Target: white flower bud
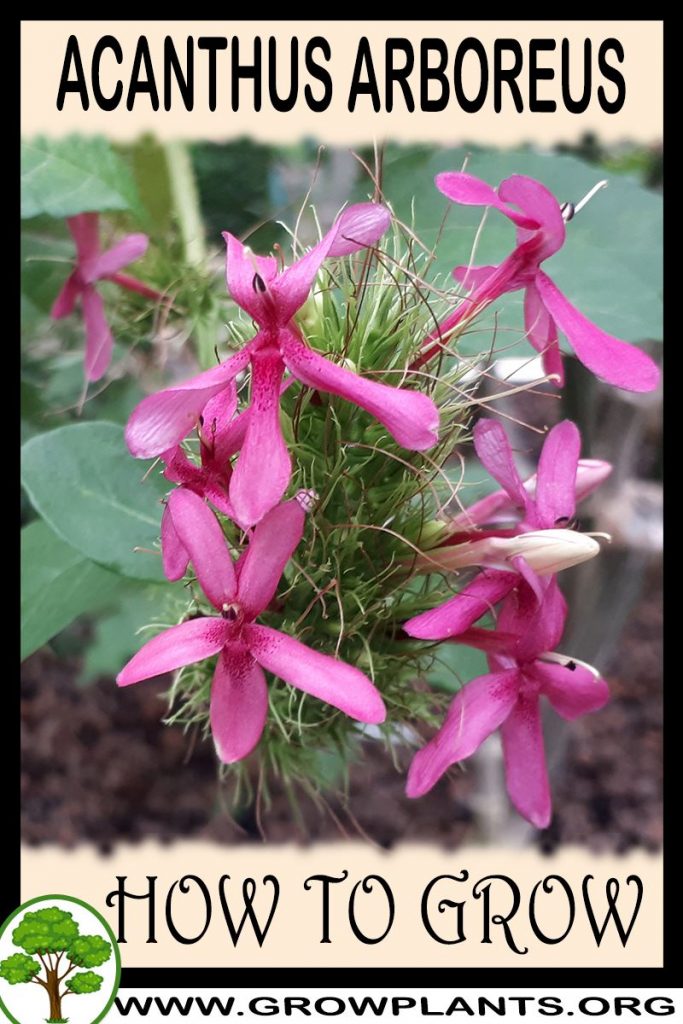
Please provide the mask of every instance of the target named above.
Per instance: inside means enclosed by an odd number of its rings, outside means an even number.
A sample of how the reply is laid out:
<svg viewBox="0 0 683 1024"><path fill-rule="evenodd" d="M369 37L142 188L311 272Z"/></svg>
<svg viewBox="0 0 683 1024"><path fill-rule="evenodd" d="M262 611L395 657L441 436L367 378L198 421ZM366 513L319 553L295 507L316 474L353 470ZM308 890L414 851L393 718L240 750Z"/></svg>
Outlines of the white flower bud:
<svg viewBox="0 0 683 1024"><path fill-rule="evenodd" d="M552 574L595 557L600 552L600 545L593 537L567 529L549 529L527 532L511 538L492 537L434 550L424 554L419 561L419 568L423 571L434 571L440 569L453 570L473 565L480 565L503 570L514 571L513 559L521 556L534 571L543 576Z"/></svg>

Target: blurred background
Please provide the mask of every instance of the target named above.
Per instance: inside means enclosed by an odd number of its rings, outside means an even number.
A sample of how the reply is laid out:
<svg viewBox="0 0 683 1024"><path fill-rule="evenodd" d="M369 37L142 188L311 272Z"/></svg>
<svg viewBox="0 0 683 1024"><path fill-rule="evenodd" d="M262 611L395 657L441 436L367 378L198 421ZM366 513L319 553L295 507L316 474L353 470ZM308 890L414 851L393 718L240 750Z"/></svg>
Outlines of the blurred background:
<svg viewBox="0 0 683 1024"><path fill-rule="evenodd" d="M277 791L257 819L253 806L230 812L211 744L162 723L168 681L151 682L120 692L112 677L141 642L135 631L150 619L165 585L129 582L81 561L60 539L44 534L27 491L22 494L23 653L22 690L22 836L28 844L91 842L106 850L119 840L209 838L230 843L364 837L383 846L404 839L539 845L545 851L570 842L621 852L635 846L657 849L661 842L662 395L632 395L601 385L572 358L567 358L568 382L561 398L547 385L496 398L538 377L521 334L520 299L512 295L462 342L468 356L489 352L495 335L497 356L478 392L506 422L523 468L532 473L545 428L568 416L581 426L584 457L608 459L616 467L609 481L580 509L581 527L609 532L613 539L600 558L561 574L572 615L562 649L598 666L610 684L612 700L604 710L568 725L553 717L546 723L556 813L549 829L537 834L511 812L502 783L501 751L495 739L418 802L403 796L404 778L380 745L368 744L365 761L353 768L347 796L315 804L303 797L294 811L286 793ZM151 138L114 154L134 185L137 199L111 213L111 226L149 232L151 253L131 271L173 293L180 319L118 291L107 294L107 312L117 342L112 370L82 401L83 328L79 315L55 324L48 313L68 271L74 249L62 218L29 208L22 238L22 438L25 442L65 424L93 419L122 424L141 397L164 379L188 377L195 365L189 340L209 352L225 338L222 231L228 229L262 252L287 238L280 222L293 225L310 187L319 220L326 227L344 202L373 192L364 162L375 168L376 153L318 149L313 141L276 149L247 140L165 151ZM460 168L466 155L470 171L494 184L513 170L540 178L561 200L577 201L601 177L610 183L568 227L568 242L549 269L570 300L606 330L646 347L661 358L661 151L627 146L607 150L589 136L579 146L548 152L387 147L381 162L385 197L428 244L439 229L445 203L430 183L436 170ZM457 210L446 225L437 269L445 273L457 262L467 262L480 211ZM480 653L453 646L453 673L442 660L430 683L446 689L483 671ZM476 262L498 261L509 248L509 229L488 218ZM468 502L496 487L463 450L467 468ZM51 585L69 575L71 601L50 601Z"/></svg>

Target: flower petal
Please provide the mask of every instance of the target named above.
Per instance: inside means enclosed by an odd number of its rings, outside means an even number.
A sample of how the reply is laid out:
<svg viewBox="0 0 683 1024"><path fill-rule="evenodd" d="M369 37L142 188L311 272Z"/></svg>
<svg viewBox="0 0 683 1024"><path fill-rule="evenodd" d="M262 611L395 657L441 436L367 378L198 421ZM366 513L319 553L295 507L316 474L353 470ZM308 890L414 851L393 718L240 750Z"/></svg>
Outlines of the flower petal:
<svg viewBox="0 0 683 1024"><path fill-rule="evenodd" d="M307 299L322 264L329 255L339 257L353 253L375 243L389 227L391 216L387 208L374 202L354 205L345 209L321 241L304 255L284 270L274 283L280 325L284 326Z"/></svg>
<svg viewBox="0 0 683 1024"><path fill-rule="evenodd" d="M567 606L555 576L540 577L527 568L525 582L519 582L503 605L498 618L497 628L504 632L516 633L519 637L515 656L519 662L530 662L545 652L553 651L562 638L567 615Z"/></svg>
<svg viewBox="0 0 683 1024"><path fill-rule="evenodd" d="M609 701L609 690L604 679L585 665L567 659L564 665L538 660L534 662L532 671L535 678L541 681L541 691L547 697L555 711L564 718L571 721L583 715L600 709Z"/></svg>
<svg viewBox="0 0 683 1024"><path fill-rule="evenodd" d="M577 426L568 419L559 423L550 431L545 440L538 464L535 497L536 518L541 528L550 529L559 526L566 526L574 517L576 505L576 481L581 442L581 437Z"/></svg>
<svg viewBox="0 0 683 1024"><path fill-rule="evenodd" d="M439 412L432 399L420 392L390 386L362 377L324 357L307 346L291 332L281 332L280 346L286 365L299 380L308 386L342 397L366 410L382 423L398 443L407 449L421 451L433 446L438 438Z"/></svg>
<svg viewBox="0 0 683 1024"><path fill-rule="evenodd" d="M470 506L460 512L449 521L448 525L449 533L467 532L474 526L483 526L506 522L507 520L520 517L514 513L518 511L511 501L510 497L506 490L500 489L475 502Z"/></svg>
<svg viewBox="0 0 683 1024"><path fill-rule="evenodd" d="M232 381L248 364L251 353L251 343L218 366L202 373L181 384L175 385L147 397L136 407L128 421L125 434L129 450L136 458L153 458L174 447L192 430L209 400L230 385Z"/></svg>
<svg viewBox="0 0 683 1024"><path fill-rule="evenodd" d="M118 675L116 681L119 686L124 686L163 674L189 664L203 660L217 653L225 644L230 623L220 618L202 617L183 622L166 630L146 643L133 657Z"/></svg>
<svg viewBox="0 0 683 1024"><path fill-rule="evenodd" d="M468 265L461 265L455 267L452 272L454 279L470 290L475 290L483 287L490 278L498 269L498 265L486 265L482 266Z"/></svg>
<svg viewBox="0 0 683 1024"><path fill-rule="evenodd" d="M513 709L501 728L507 789L512 802L521 815L541 830L549 825L551 817L551 802L542 731L539 703L537 696L520 693Z"/></svg>
<svg viewBox="0 0 683 1024"><path fill-rule="evenodd" d="M516 668L507 671L485 675L472 680L459 691L449 708L445 721L433 738L416 754L411 763L407 778L406 791L407 796L413 798L421 796L428 792L452 765L472 755L489 735L502 725L514 706L517 696L519 673Z"/></svg>
<svg viewBox="0 0 683 1024"><path fill-rule="evenodd" d="M579 361L602 380L628 391L639 392L649 392L657 387L660 375L657 365L645 352L603 331L585 317L570 303L546 274L539 271L536 277L536 285L541 299L560 330L565 334Z"/></svg>
<svg viewBox="0 0 683 1024"><path fill-rule="evenodd" d="M514 516L515 509L506 491L501 489L481 499L459 513L448 523L449 533L469 530L473 526L492 525L507 521ZM580 459L577 468L575 498L577 504L590 495L608 478L612 471L611 463L596 459ZM524 487L531 499L535 499L537 476L535 472L524 481Z"/></svg>
<svg viewBox="0 0 683 1024"><path fill-rule="evenodd" d="M518 242L523 244L532 237L534 242L534 254L537 263L546 259L561 248L565 239L566 229L560 205L557 199L541 182L527 176L515 174L502 181L498 190L501 198L518 206L524 214L536 221L541 230L531 233L523 231L518 234Z"/></svg>
<svg viewBox="0 0 683 1024"><path fill-rule="evenodd" d="M171 512L166 504L161 521L161 543L164 574L169 581L176 581L182 579L186 572L189 562L189 555L174 527Z"/></svg>
<svg viewBox="0 0 683 1024"><path fill-rule="evenodd" d="M76 302L81 292L81 286L75 273L71 273L64 284L53 304L50 315L53 319L60 319L70 314L73 310Z"/></svg>
<svg viewBox="0 0 683 1024"><path fill-rule="evenodd" d="M555 375L557 386L561 387L564 383L564 371L561 351L560 351L556 326L541 300L534 283L530 282L525 289L524 304L525 330L527 337L537 352L542 353L544 370L548 376Z"/></svg>
<svg viewBox="0 0 683 1024"><path fill-rule="evenodd" d="M225 536L215 516L202 499L188 488L178 488L170 494L167 505L176 534L187 552L203 591L214 606L219 610L233 602L236 596L237 587L234 567Z"/></svg>
<svg viewBox="0 0 683 1024"><path fill-rule="evenodd" d="M609 477L613 468L611 464L603 460L593 459L580 459L577 468L576 491L576 499L577 503L590 495Z"/></svg>
<svg viewBox="0 0 683 1024"><path fill-rule="evenodd" d="M256 746L261 738L268 711L268 692L263 671L248 652L234 645L228 645L222 650L217 663L212 683L210 706L210 719L212 735L218 756L223 763L234 763L246 757Z"/></svg>
<svg viewBox="0 0 683 1024"><path fill-rule="evenodd" d="M239 601L248 617L253 618L265 610L275 594L285 566L299 543L303 534L305 513L298 502L294 499L271 509L255 528L245 553L240 560L238 590Z"/></svg>
<svg viewBox="0 0 683 1024"><path fill-rule="evenodd" d="M292 685L339 709L358 721L377 724L385 720L386 710L380 694L371 681L359 670L338 659L313 650L297 640L268 627L256 625L248 625L243 629L253 655L262 666Z"/></svg>
<svg viewBox="0 0 683 1024"><path fill-rule="evenodd" d="M163 472L164 478L171 482L186 486L202 495L204 480L204 475L201 468L190 461L180 445L159 456L166 466Z"/></svg>
<svg viewBox="0 0 683 1024"><path fill-rule="evenodd" d="M353 205L344 210L333 225L334 237L328 252L329 257L340 257L348 255L373 245L384 235L391 223L391 213L384 205L372 202L366 202Z"/></svg>
<svg viewBox="0 0 683 1024"><path fill-rule="evenodd" d="M98 213L83 213L67 218L67 224L75 243L77 254L77 263L81 265L96 256L99 251L99 217Z"/></svg>
<svg viewBox="0 0 683 1024"><path fill-rule="evenodd" d="M150 241L145 234L137 233L128 235L110 249L90 259L82 261L80 265L81 272L84 280L89 283L116 273L128 264L137 260L146 252Z"/></svg>
<svg viewBox="0 0 683 1024"><path fill-rule="evenodd" d="M226 280L228 291L236 303L247 312L262 326L274 326L276 318L270 289L277 276L277 260L273 257L256 256L253 251L228 232L222 232L226 245Z"/></svg>
<svg viewBox="0 0 683 1024"><path fill-rule="evenodd" d="M485 613L492 610L493 606L509 594L519 582L519 577L516 573L493 571L479 573L475 579L454 596L438 607L417 615L404 624L403 629L409 635L416 638L428 640L439 640L458 635L468 628Z"/></svg>
<svg viewBox="0 0 683 1024"><path fill-rule="evenodd" d="M110 365L113 347L113 338L105 316L103 300L94 287L88 286L82 290L82 304L86 333L85 376L88 381L96 381L104 375Z"/></svg>
<svg viewBox="0 0 683 1024"><path fill-rule="evenodd" d="M475 450L486 470L507 492L518 507L524 509L528 506L528 496L515 464L511 447L506 432L499 422L489 419L481 419L476 424L473 433Z"/></svg>
<svg viewBox="0 0 683 1024"><path fill-rule="evenodd" d="M517 634L503 632L499 629L487 629L479 627L471 627L460 634L446 642L453 644L459 644L472 647L497 656L513 656L518 640Z"/></svg>
<svg viewBox="0 0 683 1024"><path fill-rule="evenodd" d="M227 485L209 476L205 479L202 492L203 496L222 514L226 516L231 520L235 521L235 515L234 510L228 496Z"/></svg>
<svg viewBox="0 0 683 1024"><path fill-rule="evenodd" d="M236 385L233 381L223 390L209 400L204 407L201 418L200 436L203 445L212 450L217 449L220 445L220 438L226 434L233 426L238 401Z"/></svg>
<svg viewBox="0 0 683 1024"><path fill-rule="evenodd" d="M452 201L463 205L484 206L492 207L500 211L518 226L533 230L539 228L539 223L536 219L516 210L505 202L492 186L482 180L463 172L443 172L436 176L435 181L436 187L448 198Z"/></svg>
<svg viewBox="0 0 683 1024"><path fill-rule="evenodd" d="M246 434L229 484L229 496L238 524L245 529L260 521L266 513L277 504L287 488L291 475L291 460L282 433L280 421L280 388L284 367L280 354L275 348L255 350L252 360L251 400Z"/></svg>
<svg viewBox="0 0 683 1024"><path fill-rule="evenodd" d="M467 322L481 310L507 292L516 290L525 285L528 275L526 261L516 250L499 265L491 268L491 274L481 274L475 286L466 298L462 298L455 310L436 326L421 342L421 353L411 364L411 369L416 369L444 349L456 327Z"/></svg>

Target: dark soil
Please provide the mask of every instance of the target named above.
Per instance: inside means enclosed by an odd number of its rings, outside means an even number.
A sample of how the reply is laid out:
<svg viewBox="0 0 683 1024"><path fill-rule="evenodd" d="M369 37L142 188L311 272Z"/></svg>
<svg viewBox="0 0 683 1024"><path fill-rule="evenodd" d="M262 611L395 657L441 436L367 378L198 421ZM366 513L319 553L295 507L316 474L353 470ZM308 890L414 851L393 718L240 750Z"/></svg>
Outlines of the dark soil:
<svg viewBox="0 0 683 1024"><path fill-rule="evenodd" d="M278 792L257 821L253 810L246 812L238 825L230 820L221 804L214 753L210 743L193 745L180 729L162 726L164 682L146 683L120 692L109 678L82 690L75 685L79 665L42 650L24 664L22 699L23 739L22 792L23 837L29 844L93 842L105 850L117 841L199 837L235 843L266 837L269 841L366 835L384 846L404 838L457 844L475 838L469 802L474 774L457 772L420 801L409 801L403 794L404 779L382 750L369 749L364 763L353 769L347 808L332 799L327 808L317 808L304 796L300 805L306 832L295 821L287 796ZM627 626L620 650L607 674L613 697L608 707L573 724L564 768L554 786L555 817L551 828L538 839L543 850L571 842L620 851L635 846L657 848L661 842L662 711L661 704L661 576L653 570Z"/></svg>

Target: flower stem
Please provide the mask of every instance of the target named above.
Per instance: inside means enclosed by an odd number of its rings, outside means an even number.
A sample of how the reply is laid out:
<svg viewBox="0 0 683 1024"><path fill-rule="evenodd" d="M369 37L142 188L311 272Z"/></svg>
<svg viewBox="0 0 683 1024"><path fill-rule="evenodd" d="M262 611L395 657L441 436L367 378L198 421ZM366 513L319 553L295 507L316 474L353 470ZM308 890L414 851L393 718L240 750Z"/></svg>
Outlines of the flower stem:
<svg viewBox="0 0 683 1024"><path fill-rule="evenodd" d="M166 142L164 146L173 204L183 241L185 259L191 266L200 266L206 258L204 232L199 203L199 196L189 153L187 148L182 142Z"/></svg>
<svg viewBox="0 0 683 1024"><path fill-rule="evenodd" d="M167 165L172 202L182 239L185 259L190 266L201 267L206 261L207 253L197 185L188 148L184 143L176 141L163 144ZM214 366L219 320L212 309L209 314L194 322L193 331L198 361L203 370Z"/></svg>

